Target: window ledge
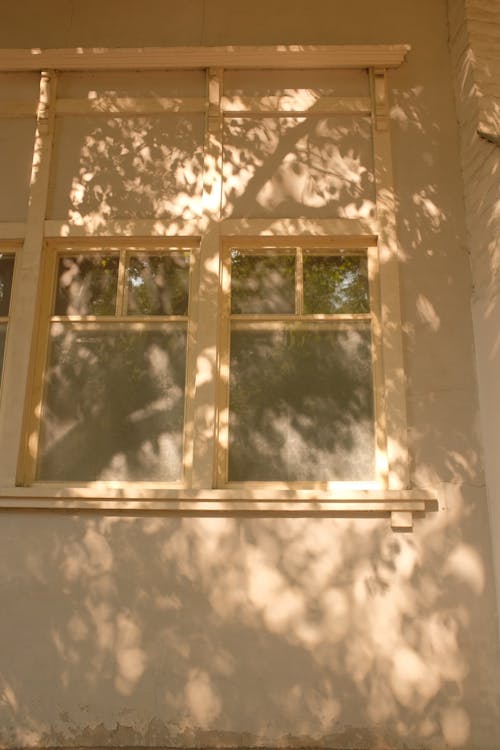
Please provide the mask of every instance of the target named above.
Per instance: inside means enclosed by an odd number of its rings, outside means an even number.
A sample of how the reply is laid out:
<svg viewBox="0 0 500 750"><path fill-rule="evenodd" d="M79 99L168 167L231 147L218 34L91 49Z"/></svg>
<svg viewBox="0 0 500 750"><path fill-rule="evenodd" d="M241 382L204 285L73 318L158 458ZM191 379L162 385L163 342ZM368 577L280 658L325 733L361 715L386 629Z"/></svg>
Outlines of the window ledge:
<svg viewBox="0 0 500 750"><path fill-rule="evenodd" d="M313 516L334 516L338 514L390 514L392 527L396 529L411 529L413 513L424 513L437 507L436 494L425 489L397 490L373 489L318 490L310 489L282 490L270 488L260 489L212 489L202 490L143 488L137 485L124 486L116 488L98 486L74 487L41 485L27 488L20 487L0 489L0 510L32 511L79 512L87 511L130 514L155 513L178 515Z"/></svg>

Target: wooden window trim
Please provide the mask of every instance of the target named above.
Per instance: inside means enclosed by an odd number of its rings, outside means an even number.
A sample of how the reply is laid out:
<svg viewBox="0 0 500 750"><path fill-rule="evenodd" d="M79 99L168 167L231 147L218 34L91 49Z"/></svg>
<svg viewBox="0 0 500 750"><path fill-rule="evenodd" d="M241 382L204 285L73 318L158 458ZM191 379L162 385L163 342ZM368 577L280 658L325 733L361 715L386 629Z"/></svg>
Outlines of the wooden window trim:
<svg viewBox="0 0 500 750"><path fill-rule="evenodd" d="M0 72L40 71L46 69L77 71L93 71L190 69L214 67L237 68L295 69L334 68L365 68L372 67L387 68L400 67L411 47L406 44L381 44L377 45L307 45L184 47L101 48L29 49L0 49Z"/></svg>
<svg viewBox="0 0 500 750"><path fill-rule="evenodd" d="M73 243L45 242L38 305L39 314L33 355L31 392L26 402L23 432L16 481L19 486L82 486L81 482L61 482L36 479L39 437L42 415L43 383L49 348L49 331L52 323L60 322L93 327L125 324L136 327L143 324L158 325L175 322L187 324L185 397L184 408L182 477L176 481L154 482L155 487L176 489L190 486L190 477L192 456L193 360L194 327L192 294L196 291L192 289L193 269L197 262L198 243L191 241L175 239L159 241L145 245L135 240L118 243L112 242ZM135 253L155 254L178 251L190 251L190 284L187 315L165 316L144 315L139 317L126 315L123 308L126 298L126 286L124 272L127 257ZM53 314L56 290L56 277L57 263L60 258L80 254L93 254L109 254L119 257L115 316L77 315L62 316ZM151 486L152 482L126 481L97 481L82 483L91 486L124 486L142 485Z"/></svg>
<svg viewBox="0 0 500 750"><path fill-rule="evenodd" d="M376 239L370 236L358 238L359 243L353 252L346 247L341 236L326 238L321 242L323 250L318 246L316 237L271 237L235 237L222 239L219 322L218 331L219 346L217 382L217 418L215 442L217 452L216 465L216 486L222 488L244 488L269 487L293 489L313 488L323 490L336 486L347 489L388 489L384 387L381 381L382 372L378 364L382 357L382 349L380 316L379 269ZM374 399L375 476L372 480L360 481L292 481L288 482L272 481L250 481L232 482L227 480L229 444L229 339L235 323L238 329L267 327L283 328L289 323L320 323L322 329L326 320L336 327L357 324L370 324L372 356L372 375ZM332 254L346 250L345 255L356 254L367 258L370 296L370 312L365 314L304 315L299 305L296 313L275 315L267 314L232 314L230 309L231 287L231 250L237 249L249 254L274 256L282 254L293 255L300 272L303 254ZM303 302L301 273L295 285L296 302Z"/></svg>
<svg viewBox="0 0 500 750"><path fill-rule="evenodd" d="M195 409L192 418L193 446L189 489L121 487L100 489L96 482L86 487L56 486L14 487L12 470L17 454L16 432L19 421L11 398L0 403L0 446L6 461L0 472L0 508L81 509L111 509L110 498L119 512L133 511L133 504L150 503L142 509L172 512L204 512L201 502L211 503L208 513L239 512L234 502L253 503L240 512L272 512L255 504L263 491L269 502L282 503L280 512L306 512L297 503L307 503L312 512L362 512L383 510L379 500L394 504L383 509L392 514L393 527L410 527L412 513L426 510L435 495L410 489L399 297L398 258L388 116L387 69L401 65L409 49L407 45L357 45L329 47L182 48L126 50L0 50L0 71L42 71L39 107L21 101L8 113L1 107L0 116L37 116L34 167L27 222L0 222L0 241L25 238L13 292L16 332L33 331L30 341L37 341L36 285L44 282L39 272L44 238L52 237L53 247L78 240L79 247L105 244L141 246L169 241L174 235L184 243L202 243L192 276L199 281L200 266L208 262L214 270L220 262L221 240L237 237L269 238L273 246L290 244L292 237L314 237L315 247L329 246L337 236L345 247L359 247L360 238L369 239L371 252L378 250L380 261L380 295L384 302L378 326L383 354L376 363L376 399L387 422L382 433L387 436L386 461L377 470L387 476L386 488L358 489L332 485L326 490L284 490L275 485L242 494L240 489L215 490L214 456L216 413L216 385L210 386L202 409ZM206 68L207 72L207 93L204 101L186 98L179 102L142 100L110 102L105 115L135 114L204 111L206 115L203 216L186 222L151 219L114 219L99 229L99 240L92 225L75 226L66 221L46 220L46 207L55 115L63 112L88 113L89 104L78 100L56 100L57 70L141 70ZM242 112L231 111L222 94L222 68L262 68L280 69L369 68L371 85L370 100L358 97L327 98L318 102L317 111L365 114L369 103L373 125L377 219L253 219L223 219L220 212L222 187L221 128L223 117L263 115L297 116L299 110L267 110L268 103L254 98ZM217 368L217 338L209 321L217 310L218 285L212 281L205 301L199 298L194 302L193 325L198 326L198 343L188 367L193 376L192 391L203 386L203 358L208 351L208 366ZM20 395L27 377L27 392L32 392L28 345L20 346L9 364L8 383L10 393ZM20 278L23 277L25 309L20 311ZM391 373L391 399L386 399L387 373ZM316 116L315 107L299 115Z"/></svg>

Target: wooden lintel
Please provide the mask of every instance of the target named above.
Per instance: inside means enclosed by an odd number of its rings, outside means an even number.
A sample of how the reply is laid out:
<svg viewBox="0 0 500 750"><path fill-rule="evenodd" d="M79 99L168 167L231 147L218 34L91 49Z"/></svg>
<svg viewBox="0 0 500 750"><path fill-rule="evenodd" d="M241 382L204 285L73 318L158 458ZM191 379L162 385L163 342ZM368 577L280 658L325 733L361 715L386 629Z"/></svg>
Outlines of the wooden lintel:
<svg viewBox="0 0 500 750"><path fill-rule="evenodd" d="M212 67L237 68L291 69L318 68L397 68L404 60L410 48L404 44L374 45L289 45L267 46L109 48L23 49L0 49L0 71L38 71L50 68L61 71L102 70L127 70L196 69Z"/></svg>

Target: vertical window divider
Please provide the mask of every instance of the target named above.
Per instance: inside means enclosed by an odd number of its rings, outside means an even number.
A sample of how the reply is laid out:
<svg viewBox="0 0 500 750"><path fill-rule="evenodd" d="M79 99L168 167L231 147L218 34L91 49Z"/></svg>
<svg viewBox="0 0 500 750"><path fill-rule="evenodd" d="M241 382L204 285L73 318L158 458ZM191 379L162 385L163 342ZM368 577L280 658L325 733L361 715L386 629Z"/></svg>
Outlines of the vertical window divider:
<svg viewBox="0 0 500 750"><path fill-rule="evenodd" d="M40 319L38 307L38 297L44 293L40 282L44 243L44 224L46 217L55 123L57 74L54 70L41 70L40 85L29 194L29 203L23 247L19 255L19 268L14 281L12 313L10 317L11 335L8 358L5 364L5 389L9 394L9 398L3 400L0 410L0 452L2 459L0 470L0 483L7 486L18 482L21 476L26 481L26 458L31 449L28 425L31 421L32 402L30 397L33 387L33 363L39 335ZM24 411L19 408L20 402L25 404Z"/></svg>
<svg viewBox="0 0 500 750"><path fill-rule="evenodd" d="M296 247L296 282L295 297L296 315L301 316L304 314L304 304L303 271L303 252L302 247Z"/></svg>
<svg viewBox="0 0 500 750"><path fill-rule="evenodd" d="M128 253L127 249L123 248L120 250L117 285L116 309L115 313L117 317L124 316L126 311L127 298L128 294L128 285L126 284L125 273L127 257Z"/></svg>
<svg viewBox="0 0 500 750"><path fill-rule="evenodd" d="M193 417L193 459L192 488L212 488L216 481L216 455L215 446L217 413L217 374L220 364L218 349L221 334L219 322L219 288L221 268L220 228L222 197L222 116L221 103L223 84L223 68L208 68L206 75L206 96L207 112L205 128L202 207L205 228L200 245L200 281L196 304L197 333Z"/></svg>
<svg viewBox="0 0 500 750"><path fill-rule="evenodd" d="M381 349L385 381L390 373L391 383L390 398L385 398L386 440L389 489L404 489L409 487L409 464L406 395L406 383L404 367L399 277L398 241L396 227L396 202L394 190L389 110L389 98L386 70L382 68L370 68L370 77L372 104L372 124L377 220L379 229L378 252L380 295L383 302L381 309Z"/></svg>
<svg viewBox="0 0 500 750"><path fill-rule="evenodd" d="M231 246L229 239L222 242L221 261L220 326L218 371L217 414L217 423L216 440L217 458L216 463L217 477L216 486L224 486L227 482L228 474L229 422L229 387L231 316Z"/></svg>
<svg viewBox="0 0 500 750"><path fill-rule="evenodd" d="M388 470L386 412L383 359L382 354L382 332L380 314L381 309L378 252L378 246L368 246L367 251L371 320L373 377L375 420L375 433L376 449L375 458L376 464L375 468L377 480L381 486L387 489L389 482Z"/></svg>
<svg viewBox="0 0 500 750"><path fill-rule="evenodd" d="M45 243L40 278L40 292L39 312L33 345L31 373L33 378L33 384L30 395L26 402L26 410L23 427L23 439L26 443L26 450L21 450L17 469L16 484L22 486L29 486L35 479L42 414L42 402L44 383L44 377L36 377L45 373L45 364L47 360L50 344L50 331L55 297L57 260L61 257L54 248Z"/></svg>
<svg viewBox="0 0 500 750"><path fill-rule="evenodd" d="M194 312L196 307L200 273L199 262L199 247L190 247L189 279L188 298L187 337L185 394L184 415L183 450L183 474L182 478L184 486L190 487L192 482L193 462L194 418L194 400L196 376L195 371L196 354L195 345L197 338L197 323Z"/></svg>

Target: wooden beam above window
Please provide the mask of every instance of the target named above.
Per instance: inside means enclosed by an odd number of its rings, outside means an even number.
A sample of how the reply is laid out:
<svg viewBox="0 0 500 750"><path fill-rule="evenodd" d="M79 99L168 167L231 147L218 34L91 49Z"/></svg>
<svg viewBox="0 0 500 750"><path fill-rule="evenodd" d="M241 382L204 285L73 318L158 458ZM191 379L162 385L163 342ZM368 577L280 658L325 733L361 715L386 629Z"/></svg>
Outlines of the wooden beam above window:
<svg viewBox="0 0 500 750"><path fill-rule="evenodd" d="M401 65L410 49L409 45L401 44L382 45L293 45L259 46L111 48L21 49L0 49L0 71L36 71L46 69L67 70L135 70L190 69L214 67L234 68L285 69L324 68L393 68Z"/></svg>

